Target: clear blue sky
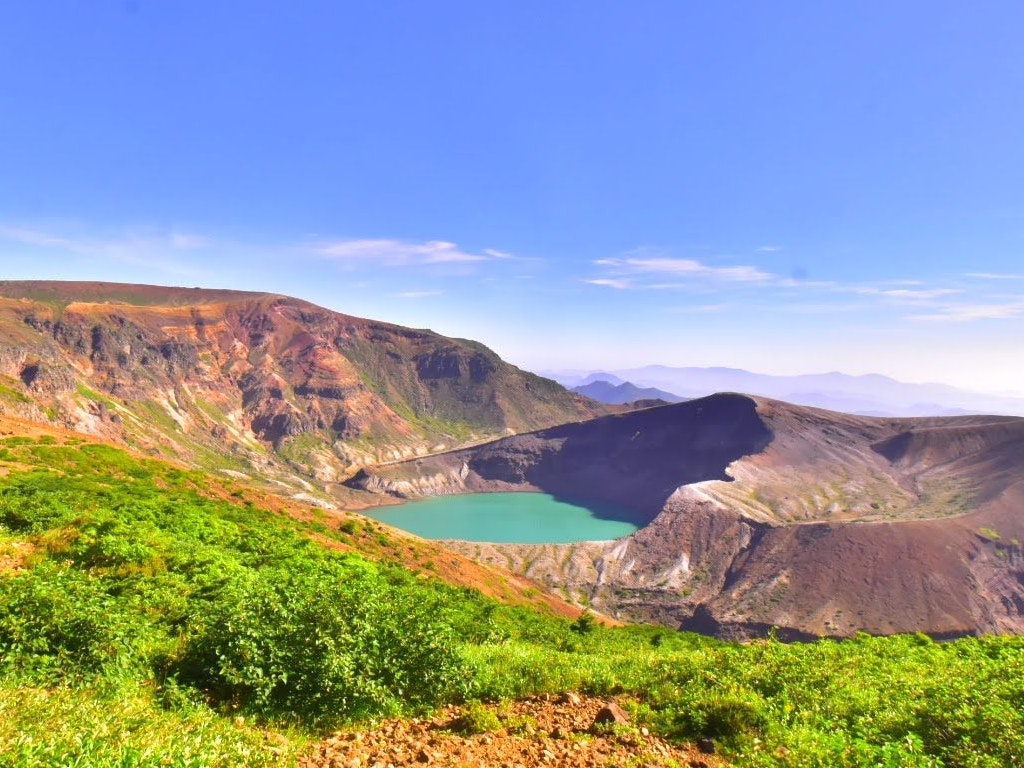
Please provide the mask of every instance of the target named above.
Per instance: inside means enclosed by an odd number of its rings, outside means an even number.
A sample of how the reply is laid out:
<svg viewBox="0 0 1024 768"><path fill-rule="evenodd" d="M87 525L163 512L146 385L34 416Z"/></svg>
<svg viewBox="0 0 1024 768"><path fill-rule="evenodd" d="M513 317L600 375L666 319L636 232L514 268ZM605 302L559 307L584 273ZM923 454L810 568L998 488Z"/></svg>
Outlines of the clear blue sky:
<svg viewBox="0 0 1024 768"><path fill-rule="evenodd" d="M768 373L879 372L910 381L941 381L979 389L1024 391L1024 7L1020 2L747 2L514 0L408 2L211 0L31 1L0 4L0 271L8 278L95 279L278 291L343 311L480 340L523 367L599 369L647 364L735 366Z"/></svg>

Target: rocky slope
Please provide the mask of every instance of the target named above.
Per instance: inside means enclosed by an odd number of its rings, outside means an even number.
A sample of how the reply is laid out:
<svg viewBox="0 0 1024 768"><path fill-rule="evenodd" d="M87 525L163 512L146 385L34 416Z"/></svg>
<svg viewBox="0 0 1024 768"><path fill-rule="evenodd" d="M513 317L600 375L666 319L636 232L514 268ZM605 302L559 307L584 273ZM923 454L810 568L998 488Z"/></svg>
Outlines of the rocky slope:
<svg viewBox="0 0 1024 768"><path fill-rule="evenodd" d="M586 418L602 411L602 406L570 392L551 381L517 369L480 344L336 313L299 300L270 294L99 283L24 282L0 282L0 411L84 432L200 466L279 483L327 503L331 493L351 506L360 503L338 483L365 464L406 458L490 438Z"/></svg>
<svg viewBox="0 0 1024 768"><path fill-rule="evenodd" d="M623 619L655 621L721 635L758 636L776 626L783 637L924 631L943 638L976 632L1024 632L1024 419L1008 417L884 419L852 416L737 395L718 396L512 437L474 448L363 471L350 482L359 488L409 497L470 491L529 490L626 503L634 520L647 526L620 541L566 545L494 545L452 542L450 546L465 554L522 572L571 598Z"/></svg>

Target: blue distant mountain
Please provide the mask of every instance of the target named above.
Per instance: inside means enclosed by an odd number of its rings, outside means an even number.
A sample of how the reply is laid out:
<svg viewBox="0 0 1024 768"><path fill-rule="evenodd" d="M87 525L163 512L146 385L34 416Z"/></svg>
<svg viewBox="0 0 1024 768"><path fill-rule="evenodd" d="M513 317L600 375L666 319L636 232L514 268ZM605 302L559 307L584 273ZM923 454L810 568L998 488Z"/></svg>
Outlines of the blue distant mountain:
<svg viewBox="0 0 1024 768"><path fill-rule="evenodd" d="M921 384L901 382L882 375L850 375L836 372L809 375L781 376L762 374L734 368L671 367L655 365L637 368L595 372L579 371L546 371L542 373L565 386L578 389L604 382L611 388L627 383L639 393L651 388L660 391L662 400L667 393L687 400L720 392L736 392L773 398L793 403L861 415L890 416L940 416L974 414L1024 415L1024 398L980 393L939 384ZM617 400L605 400L603 395L579 389L593 398L607 402L622 402Z"/></svg>
<svg viewBox="0 0 1024 768"><path fill-rule="evenodd" d="M627 381L616 383L606 380L596 379L589 383L574 387L573 391L607 404L626 404L644 400L661 400L668 403L684 402L686 398L655 388L641 388Z"/></svg>

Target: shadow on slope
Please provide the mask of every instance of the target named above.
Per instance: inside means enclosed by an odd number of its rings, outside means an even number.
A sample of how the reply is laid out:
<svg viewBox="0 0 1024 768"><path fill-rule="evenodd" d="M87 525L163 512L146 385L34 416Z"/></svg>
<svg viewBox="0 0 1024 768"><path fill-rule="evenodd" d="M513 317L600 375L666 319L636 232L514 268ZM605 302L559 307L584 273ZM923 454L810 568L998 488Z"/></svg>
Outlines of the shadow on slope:
<svg viewBox="0 0 1024 768"><path fill-rule="evenodd" d="M762 451L773 435L758 416L754 400L737 394L720 394L698 400L580 422L506 438L474 448L365 471L348 482L353 487L411 497L458 492L541 491L570 502L608 502L616 506L599 508L598 516L646 525L660 512L668 498L682 485L709 480L731 480L726 470L730 463L746 455ZM452 480L445 485L429 484L422 480L443 475Z"/></svg>

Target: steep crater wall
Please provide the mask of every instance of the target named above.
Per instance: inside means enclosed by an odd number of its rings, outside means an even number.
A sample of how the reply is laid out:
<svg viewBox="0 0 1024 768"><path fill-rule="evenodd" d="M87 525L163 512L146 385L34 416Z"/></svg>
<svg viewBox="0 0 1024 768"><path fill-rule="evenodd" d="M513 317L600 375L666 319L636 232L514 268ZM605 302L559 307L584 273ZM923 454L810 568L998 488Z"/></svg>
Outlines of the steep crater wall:
<svg viewBox="0 0 1024 768"><path fill-rule="evenodd" d="M480 446L393 465L365 469L349 481L350 487L386 493L403 498L470 492L534 490L569 499L610 501L630 512L632 522L643 525L651 521L680 486L707 480L730 480L727 466L741 457L761 451L772 441L772 433L757 414L755 401L739 394L720 394L689 402L599 418L506 438Z"/></svg>
<svg viewBox="0 0 1024 768"><path fill-rule="evenodd" d="M573 600L623 620L652 621L727 637L753 637L775 632L784 639L923 631L939 639L984 632L1024 633L1024 419L994 416L900 419L858 417L735 395L720 396L521 435L471 449L368 470L355 485L401 497L497 490L541 490L570 497L614 500L630 507L642 529L618 541L531 545L447 542L447 546L470 557L521 573Z"/></svg>

